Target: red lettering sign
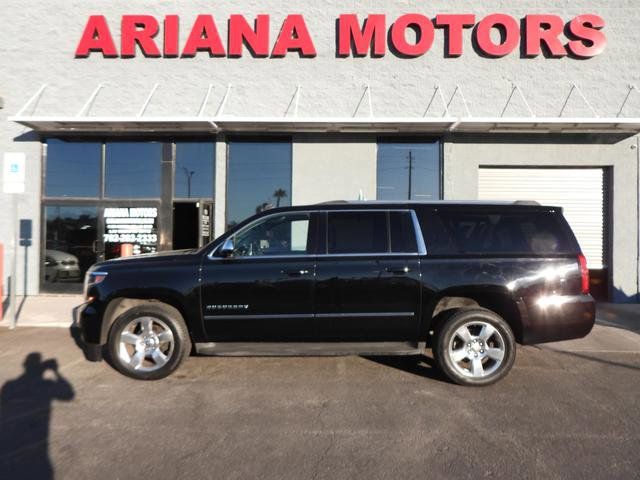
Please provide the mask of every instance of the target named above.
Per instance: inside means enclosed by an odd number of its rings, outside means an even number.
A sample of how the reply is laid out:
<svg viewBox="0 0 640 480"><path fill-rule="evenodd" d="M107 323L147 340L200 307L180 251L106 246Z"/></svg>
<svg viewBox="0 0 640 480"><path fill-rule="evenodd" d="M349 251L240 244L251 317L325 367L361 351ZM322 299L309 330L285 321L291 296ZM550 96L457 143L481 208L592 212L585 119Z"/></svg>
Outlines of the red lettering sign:
<svg viewBox="0 0 640 480"><path fill-rule="evenodd" d="M356 14L342 14L338 20L338 56L345 57L349 56L353 48L354 56L366 56L372 46L372 56L384 56L386 49L386 22L385 15L377 14L368 15L361 28Z"/></svg>
<svg viewBox="0 0 640 480"><path fill-rule="evenodd" d="M423 15L417 14L406 14L398 18L391 28L391 41L394 48L401 54L410 57L416 57L424 54L430 49L434 39L434 28L430 19ZM407 28L411 28L415 30L417 42L414 45L406 41L406 32Z"/></svg>
<svg viewBox="0 0 640 480"><path fill-rule="evenodd" d="M123 15L121 22L121 56L124 58L135 57L135 45L138 44L142 53L146 56L153 57L160 57L161 54L153 38L159 33L159 25L157 21L153 16L147 15Z"/></svg>
<svg viewBox="0 0 640 480"><path fill-rule="evenodd" d="M272 53L272 57L284 57L288 51L298 51L301 57L316 57L316 50L302 15L297 14L295 15L288 15L285 20L274 46Z"/></svg>
<svg viewBox="0 0 640 480"><path fill-rule="evenodd" d="M255 22L255 26L253 29L242 15L231 15L229 21L229 32L228 36L229 40L228 47L230 57L241 57L243 44L250 50L255 57L267 57L269 54L269 15L257 15Z"/></svg>
<svg viewBox="0 0 640 480"><path fill-rule="evenodd" d="M436 15L436 26L445 28L446 35L445 39L446 55L452 57L457 57L462 55L463 51L463 29L474 26L475 22L475 16L471 14L463 14L459 15L453 14Z"/></svg>
<svg viewBox="0 0 640 480"><path fill-rule="evenodd" d="M500 57L508 55L518 46L520 39L520 28L518 23L513 17L503 14L493 14L484 18L478 23L476 31L476 39L479 49L488 56L493 57ZM495 43L491 37L491 33L493 29L497 29L501 32L502 39L500 43Z"/></svg>
<svg viewBox="0 0 640 480"><path fill-rule="evenodd" d="M395 55L401 57L418 57L428 52L433 45L436 27L443 31L445 57L460 57L464 52L464 30L475 27L471 35L474 48L478 54L490 57L501 57L511 54L520 46L520 56L527 57L565 57L589 58L601 54L606 47L605 22L600 16L592 14L579 15L567 22L557 15L537 14L526 15L521 23L514 17L499 13L489 15L476 22L474 14L441 14L432 19L421 13L401 14L388 28L385 14L368 14L361 23L357 14L341 14L337 20L335 53L339 57L383 57L388 49ZM252 20L242 15L229 15L227 43L223 41L212 15L198 15L190 29L186 40L181 49L179 30L181 21L178 15L166 15L162 21L151 15L122 15L118 50L106 19L103 15L93 15L89 17L75 51L76 58L85 58L95 52L106 58L136 56L138 51L147 57L193 57L200 52L206 52L212 57L241 57L246 50L254 57L283 57L295 51L302 58L313 58L318 54L303 14L288 14L282 22L277 38L272 42L270 35L270 15L259 14Z"/></svg>
<svg viewBox="0 0 640 480"><path fill-rule="evenodd" d="M75 55L78 57L88 57L91 52L101 52L104 57L117 57L118 53L105 17L102 15L92 15L89 18L81 38L76 49Z"/></svg>
<svg viewBox="0 0 640 480"><path fill-rule="evenodd" d="M561 57L566 55L567 53L562 43L559 38L563 33L564 23L562 19L555 15L527 15L525 18L525 54L528 56L535 56L540 55L543 43L552 57Z"/></svg>
<svg viewBox="0 0 640 480"><path fill-rule="evenodd" d="M569 22L569 31L577 39L570 41L567 45L568 50L577 57L586 58L590 58L603 52L607 44L607 40L604 34L601 30L605 25L604 19L596 15L589 14L577 16Z"/></svg>
<svg viewBox="0 0 640 480"><path fill-rule="evenodd" d="M166 15L164 22L164 32L163 55L166 57L177 57L179 54L179 19L178 15Z"/></svg>
<svg viewBox="0 0 640 480"><path fill-rule="evenodd" d="M182 52L182 57L194 57L198 51L207 51L211 57L220 56L225 56L226 53L213 19L212 15L198 15L195 21L186 43Z"/></svg>

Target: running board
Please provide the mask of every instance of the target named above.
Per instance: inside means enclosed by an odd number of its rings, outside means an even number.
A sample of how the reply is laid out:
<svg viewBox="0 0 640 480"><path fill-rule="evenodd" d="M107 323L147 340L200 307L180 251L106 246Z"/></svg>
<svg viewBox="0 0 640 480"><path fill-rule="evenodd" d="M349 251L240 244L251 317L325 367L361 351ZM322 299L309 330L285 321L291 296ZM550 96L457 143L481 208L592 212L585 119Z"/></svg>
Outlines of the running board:
<svg viewBox="0 0 640 480"><path fill-rule="evenodd" d="M240 342L211 342L207 343L195 343L196 353L205 355L228 356L334 356L357 355L371 356L414 355L423 353L424 345L412 342L319 342L254 342L250 343Z"/></svg>

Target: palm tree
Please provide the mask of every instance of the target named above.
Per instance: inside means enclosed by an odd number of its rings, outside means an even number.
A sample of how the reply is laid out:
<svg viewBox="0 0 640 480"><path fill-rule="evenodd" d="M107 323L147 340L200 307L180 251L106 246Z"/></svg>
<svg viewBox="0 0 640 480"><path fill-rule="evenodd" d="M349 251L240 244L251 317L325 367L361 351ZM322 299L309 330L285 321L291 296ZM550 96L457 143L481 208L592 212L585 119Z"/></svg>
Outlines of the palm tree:
<svg viewBox="0 0 640 480"><path fill-rule="evenodd" d="M273 194L273 195L276 199L276 207L280 207L280 202L282 198L287 197L287 194L285 190L281 188L278 188Z"/></svg>

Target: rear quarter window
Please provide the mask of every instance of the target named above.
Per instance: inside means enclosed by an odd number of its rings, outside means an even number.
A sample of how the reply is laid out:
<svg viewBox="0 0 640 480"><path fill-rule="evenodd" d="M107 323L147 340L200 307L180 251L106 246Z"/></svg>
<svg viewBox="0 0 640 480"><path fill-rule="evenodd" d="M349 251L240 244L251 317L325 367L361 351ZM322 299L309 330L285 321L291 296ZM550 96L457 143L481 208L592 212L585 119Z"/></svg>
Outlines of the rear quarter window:
<svg viewBox="0 0 640 480"><path fill-rule="evenodd" d="M577 253L578 249L573 235L561 214L547 211L490 212L437 211L421 215L421 222L428 253L435 255L469 254L544 255Z"/></svg>

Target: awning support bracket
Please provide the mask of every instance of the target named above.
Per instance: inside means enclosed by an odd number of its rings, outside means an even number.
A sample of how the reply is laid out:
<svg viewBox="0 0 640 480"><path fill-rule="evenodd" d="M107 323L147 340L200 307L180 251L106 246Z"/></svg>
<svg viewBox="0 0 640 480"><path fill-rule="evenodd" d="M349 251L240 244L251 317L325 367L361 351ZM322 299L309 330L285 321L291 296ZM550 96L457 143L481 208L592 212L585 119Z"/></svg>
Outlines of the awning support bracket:
<svg viewBox="0 0 640 480"><path fill-rule="evenodd" d="M101 82L92 93L88 99L79 111L76 116L77 117L87 116L98 94L103 87Z"/></svg>
<svg viewBox="0 0 640 480"><path fill-rule="evenodd" d="M228 83L226 91L216 112L215 116L217 117L222 116L232 87L232 83Z"/></svg>
<svg viewBox="0 0 640 480"><path fill-rule="evenodd" d="M39 89L24 105L16 114L15 117L20 117L33 102L34 104L34 109L36 108L35 107L39 101L43 93L47 86L45 82Z"/></svg>
<svg viewBox="0 0 640 480"><path fill-rule="evenodd" d="M536 116L519 87L516 83L512 82L512 88L509 96L506 103L499 116L502 118L506 112L515 93L517 92L520 96L531 117L535 118Z"/></svg>
<svg viewBox="0 0 640 480"><path fill-rule="evenodd" d="M622 103L616 116L616 119L620 117L626 104L630 97L633 91L637 91L637 87L633 84L629 84L628 87L628 91L623 102Z"/></svg>
<svg viewBox="0 0 640 480"><path fill-rule="evenodd" d="M428 112L430 109L432 104L435 99L437 94L438 94L444 108L444 110L441 116L444 117L449 117L449 113L448 106L441 88L438 84L434 86L434 91L428 104L422 116L426 117Z"/></svg>
<svg viewBox="0 0 640 480"><path fill-rule="evenodd" d="M202 117L204 114L206 106L209 100L210 96L213 86L212 84L209 84L208 87L206 94L202 102L197 115L198 117Z"/></svg>
<svg viewBox="0 0 640 480"><path fill-rule="evenodd" d="M138 114L138 117L142 117L144 114L149 104L159 85L158 83L155 83L148 95Z"/></svg>
<svg viewBox="0 0 640 480"><path fill-rule="evenodd" d="M599 116L588 100L586 98L579 87L575 83L571 83L571 88L559 113L558 117L562 117L570 98L574 91L575 91L579 94L583 101L593 114L595 118L599 118Z"/></svg>
<svg viewBox="0 0 640 480"><path fill-rule="evenodd" d="M365 84L363 92L357 105L353 113L352 117L356 117L359 110L366 96L367 99L369 112L369 117L374 117L373 111L372 98L371 93L371 89L369 84Z"/></svg>
<svg viewBox="0 0 640 480"><path fill-rule="evenodd" d="M293 105L293 117L297 117L298 115L298 109L300 93L301 89L301 85L297 84L294 94L291 99L284 113L284 117L288 117L287 116L292 105Z"/></svg>
<svg viewBox="0 0 640 480"><path fill-rule="evenodd" d="M467 115L467 118L472 118L469 108L462 90L460 86L456 84L453 93L450 98L448 103L447 104L447 112L449 112L449 108L458 92L460 93L460 96Z"/></svg>

